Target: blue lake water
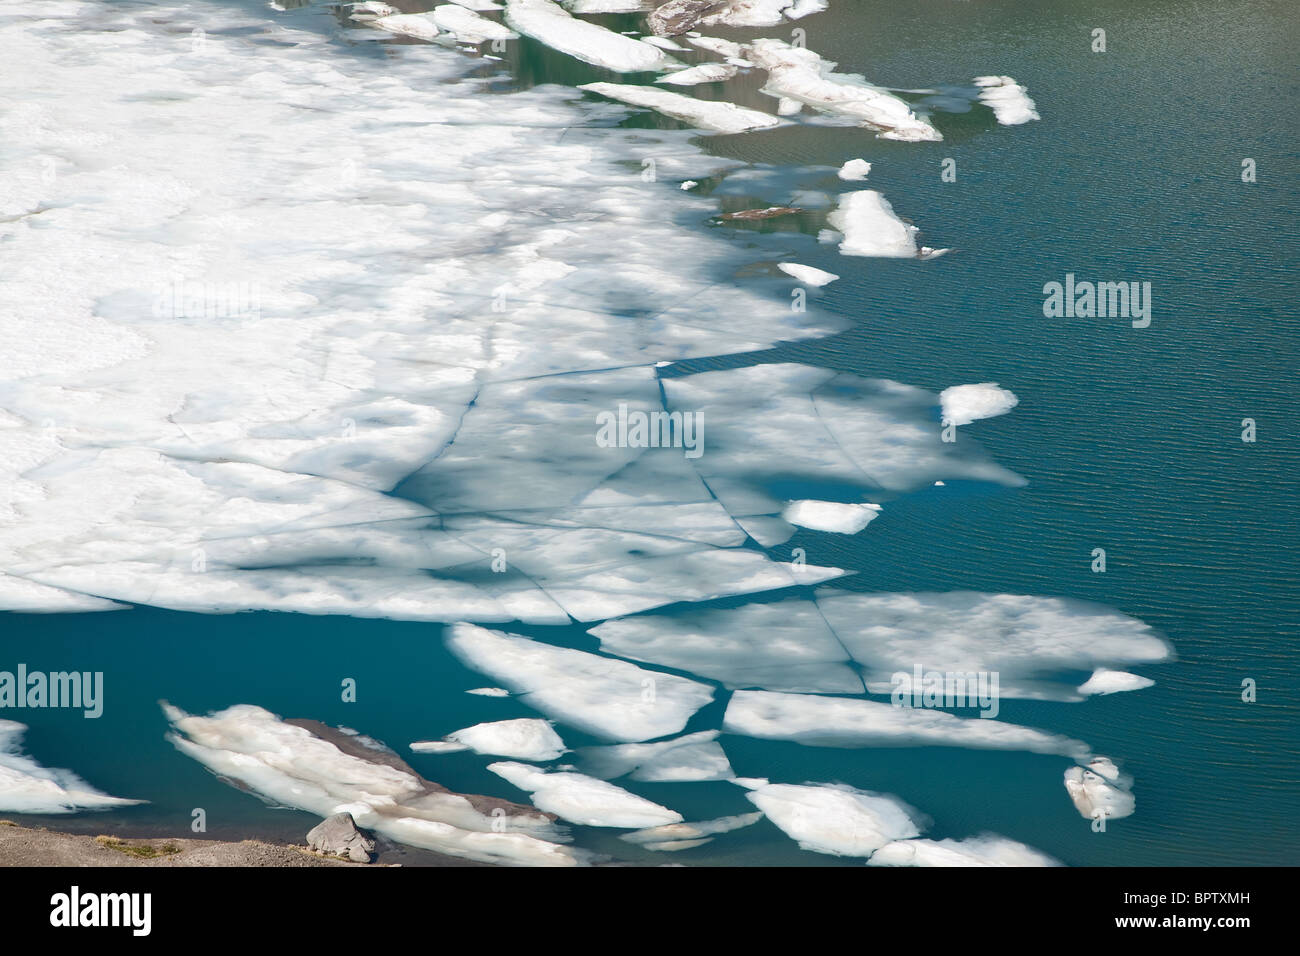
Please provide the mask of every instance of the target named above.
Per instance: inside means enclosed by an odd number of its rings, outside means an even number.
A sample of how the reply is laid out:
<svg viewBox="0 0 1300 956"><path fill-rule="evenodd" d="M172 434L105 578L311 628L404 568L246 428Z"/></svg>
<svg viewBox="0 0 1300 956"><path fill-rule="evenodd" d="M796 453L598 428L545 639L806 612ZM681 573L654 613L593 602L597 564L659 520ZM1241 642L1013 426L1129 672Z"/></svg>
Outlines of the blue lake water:
<svg viewBox="0 0 1300 956"><path fill-rule="evenodd" d="M913 90L999 72L1027 85L1043 119L1000 129L987 110L934 114L943 143L886 143L857 128L806 126L695 141L699 150L748 163L761 174L729 185L725 173L704 188L748 206L789 204L799 191L840 190L833 169L855 156L874 163L869 183L922 229L922 242L955 251L929 263L846 257L816 240L817 215L786 225L730 230L700 219L678 223L753 261L795 260L842 276L810 296L810 310L848 321L844 333L746 355L692 359L667 373L792 361L938 390L962 382L998 382L1020 397L1014 412L964 428L1001 464L1029 480L1021 489L958 481L896 499L858 536L803 531L770 551L780 561L802 547L811 563L855 571L836 586L859 591L977 591L1064 596L1106 604L1152 625L1174 645L1178 659L1143 669L1154 688L1073 703L1003 700L1002 719L1082 738L1134 776L1138 812L1095 834L1065 796L1061 757L929 747L835 749L725 735L721 741L737 773L785 782L832 781L896 795L925 813L934 839L995 831L1077 866L1294 864L1300 857L1295 816L1300 775L1300 566L1297 562L1296 243L1296 8L1280 2L991 2L833 0L830 11L802 21L810 48L881 85ZM105 614L0 614L0 667L104 671L107 709L98 721L64 710L1 713L29 725L25 750L46 766L69 767L100 790L150 802L110 813L30 818L45 825L99 832L186 832L193 807L206 809L210 835L299 840L315 817L267 805L219 780L167 742L159 698L198 714L240 703L356 729L389 744L426 777L457 791L522 798L475 754L409 755L405 745L483 721L536 715L519 701L463 694L494 681L459 664L443 647L441 624L265 612L205 615L139 607ZM1150 281L1153 305L1151 327L1135 330L1125 318L1044 318L1043 286L1072 272L1081 279ZM671 858L691 865L857 865L861 862L803 851L767 820ZM739 787L716 782L626 785L694 821L751 809ZM506 61L496 96L545 82L572 84L600 77L525 39ZM307 6L264 17L337 36L333 57L377 56L380 43L356 44L329 8ZM663 862L664 858L587 827L577 841L623 860ZM507 628L586 651L597 643L577 626ZM715 277L788 297L788 283L736 276L729 261ZM759 108L767 98L738 82L726 97ZM715 701L686 728L716 727L723 706ZM680 124L639 114L624 126L673 129ZM598 742L563 723L557 727L570 747ZM1106 28L1108 52L1089 52L1092 28ZM341 678L357 679L357 701L340 700ZM1258 182L1240 180L1245 157L1257 160ZM1106 549L1107 572L1092 573L1091 552ZM1258 441L1241 441L1243 418L1256 420ZM957 181L941 182L942 161L956 159ZM1257 702L1241 701L1245 679L1257 682Z"/></svg>

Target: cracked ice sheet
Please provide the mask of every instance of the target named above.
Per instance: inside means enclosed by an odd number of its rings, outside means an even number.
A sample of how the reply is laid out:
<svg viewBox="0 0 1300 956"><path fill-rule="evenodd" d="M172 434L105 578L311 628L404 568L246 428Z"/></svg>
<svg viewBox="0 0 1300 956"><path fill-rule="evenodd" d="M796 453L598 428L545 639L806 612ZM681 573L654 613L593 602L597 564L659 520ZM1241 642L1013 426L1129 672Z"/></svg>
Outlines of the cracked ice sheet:
<svg viewBox="0 0 1300 956"><path fill-rule="evenodd" d="M0 43L24 69L0 111L6 280L0 291L0 327L9 346L0 403L0 567L25 580L100 596L94 581L132 599L183 608L310 607L344 613L407 587L418 593L403 614L425 619L563 619L563 612L541 592L432 583L417 571L437 559L395 560L396 551L429 551L430 534L387 529L393 518L429 514L387 497L395 484L449 447L484 383L751 349L835 330L713 279L712 266L730 254L710 239L677 229L665 204L693 208L698 200L630 184L622 161L644 155L646 132L584 128L601 110L553 87L496 97L486 119L477 81L458 78L473 63L438 47L400 47L383 63L319 54L329 39L223 10L198 50L152 21L181 15L178 7L132 8L89 3L0 16ZM400 566L390 589L348 570L273 566L277 561L327 566L344 543L339 532L287 535L316 507L322 515L347 511L355 551ZM186 576L195 542L229 557L260 554L272 567L214 571L226 577L199 584ZM699 175L716 165L671 131L652 134L665 172ZM5 586L13 606L67 607L63 592ZM270 47L215 32L236 26L294 41ZM331 89L331 111L313 108L321 83ZM710 534L736 536L715 513ZM227 517L246 504L250 519L238 526ZM657 250L672 246L684 258L667 263ZM318 587L328 594L319 601L293 595ZM266 473L285 475L277 491Z"/></svg>
<svg viewBox="0 0 1300 956"><path fill-rule="evenodd" d="M51 814L73 813L83 810L99 810L140 804L145 801L114 797L97 790L69 770L46 768L33 759L21 753L22 737L27 729L26 725L0 718L0 812Z"/></svg>
<svg viewBox="0 0 1300 956"><path fill-rule="evenodd" d="M448 631L447 646L466 666L493 677L519 696L522 702L569 726L614 741L639 742L680 732L694 713L713 698L713 688L681 677L645 670L630 663L465 624L457 624Z"/></svg>
<svg viewBox="0 0 1300 956"><path fill-rule="evenodd" d="M1102 676L1078 688L1056 676L1064 672L1090 669L1099 663L1152 663L1169 658L1169 646L1147 624L1108 607L1058 598L972 592L867 594L824 588L817 591L813 601L799 599L729 608L689 609L671 616L650 614L610 620L591 630L605 652L718 680L730 688L750 687L800 693L863 693L863 677L870 693L889 694L895 689L894 674L912 676L914 668L948 673L997 672L1000 697L1078 701L1083 694L1150 687L1150 680L1115 672L1099 671Z"/></svg>
<svg viewBox="0 0 1300 956"><path fill-rule="evenodd" d="M723 732L764 739L789 740L807 745L840 747L897 746L949 746L979 749L1016 750L1081 758L1090 756L1087 744L1066 737L992 719L964 718L939 710L902 707L872 700L799 694L744 690L733 693L724 717Z"/></svg>
<svg viewBox="0 0 1300 956"><path fill-rule="evenodd" d="M630 774L633 780L652 782L710 781L732 779L734 774L725 753L716 741L719 731L703 731L666 741L644 744L625 744L582 748L578 752L581 770L601 779L613 779Z"/></svg>
<svg viewBox="0 0 1300 956"><path fill-rule="evenodd" d="M640 829L679 823L684 819L680 814L605 781L572 772L547 772L533 766L511 762L490 763L487 768L517 787L530 793L534 805L567 821L585 826Z"/></svg>
<svg viewBox="0 0 1300 956"><path fill-rule="evenodd" d="M552 841L564 837L550 819L507 802L452 793L424 780L381 747L340 747L341 735L332 741L253 705L237 705L204 717L191 715L169 704L162 705L172 729L167 738L178 749L218 775L242 783L264 799L327 817L343 810L351 813L359 826L375 830L396 841L481 862L523 865L573 865L583 860L583 854ZM505 816L493 816L488 803L508 807Z"/></svg>

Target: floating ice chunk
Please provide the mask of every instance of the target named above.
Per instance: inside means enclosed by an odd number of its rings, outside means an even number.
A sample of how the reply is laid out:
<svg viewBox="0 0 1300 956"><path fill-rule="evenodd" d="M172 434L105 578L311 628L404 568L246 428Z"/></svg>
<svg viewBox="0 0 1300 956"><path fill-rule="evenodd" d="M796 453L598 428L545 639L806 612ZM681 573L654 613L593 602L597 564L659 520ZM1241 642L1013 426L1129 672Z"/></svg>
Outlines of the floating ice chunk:
<svg viewBox="0 0 1300 956"><path fill-rule="evenodd" d="M778 263L779 269L804 284L819 287L823 286L839 278L836 274L813 267L791 262Z"/></svg>
<svg viewBox="0 0 1300 956"><path fill-rule="evenodd" d="M706 15L730 4L732 0L668 0L658 4L648 17L648 24L654 33L662 36L681 35L689 31Z"/></svg>
<svg viewBox="0 0 1300 956"><path fill-rule="evenodd" d="M462 6L444 4L434 8L431 12L432 17L440 30L454 34L459 41L470 43L482 43L493 40L517 39L518 34L504 25L488 19Z"/></svg>
<svg viewBox="0 0 1300 956"><path fill-rule="evenodd" d="M607 782L578 773L560 771L548 773L531 766L512 762L500 762L487 765L489 769L522 790L530 792L535 806L570 822L587 826L640 829L682 822L682 816L678 813Z"/></svg>
<svg viewBox="0 0 1300 956"><path fill-rule="evenodd" d="M173 731L167 737L180 750L223 778L239 782L269 801L325 816L347 810L361 827L373 829L399 842L481 862L521 865L574 865L584 861L586 855L552 841L566 838L550 818L525 806L489 797L456 794L424 779L388 750L364 739L311 721L288 722L259 707L241 704L205 717L192 716L169 704L162 705Z"/></svg>
<svg viewBox="0 0 1300 956"><path fill-rule="evenodd" d="M948 387L939 394L944 420L954 425L965 425L977 420L1005 414L1018 405L1019 399L1012 391L999 387L997 383L981 383Z"/></svg>
<svg viewBox="0 0 1300 956"><path fill-rule="evenodd" d="M859 158L846 161L837 173L839 179L851 181L865 180L873 167L871 163Z"/></svg>
<svg viewBox="0 0 1300 956"><path fill-rule="evenodd" d="M582 770L601 779L614 779L631 773L631 779L648 782L710 781L731 779L733 774L728 758L716 741L718 731L703 731L666 741L646 744L626 744L584 748L579 751Z"/></svg>
<svg viewBox="0 0 1300 956"><path fill-rule="evenodd" d="M644 670L635 665L580 651L543 644L521 636L505 634L466 624L452 626L447 638L448 647L465 665L489 674L522 696L524 702L571 726L609 739L631 742L647 740L680 732L693 713L712 699L713 689L678 676Z"/></svg>
<svg viewBox="0 0 1300 956"><path fill-rule="evenodd" d="M466 744L445 740L443 741L418 741L410 743L410 749L415 753L445 754L462 752L472 749Z"/></svg>
<svg viewBox="0 0 1300 956"><path fill-rule="evenodd" d="M7 812L45 814L73 813L82 810L99 810L140 804L145 801L114 797L97 790L69 770L47 768L21 753L22 738L27 727L21 723L0 719L0 811Z"/></svg>
<svg viewBox="0 0 1300 956"><path fill-rule="evenodd" d="M653 45L661 49L677 52L689 52L688 48L682 46L669 38L659 36L651 35L640 38L645 42Z"/></svg>
<svg viewBox="0 0 1300 956"><path fill-rule="evenodd" d="M650 9L655 0L566 0L563 4L571 13L586 15L637 13Z"/></svg>
<svg viewBox="0 0 1300 956"><path fill-rule="evenodd" d="M632 105L646 107L704 130L733 134L750 130L770 128L779 125L781 121L775 116L721 101L698 100L685 95L643 86L599 82L581 85L580 89L608 97Z"/></svg>
<svg viewBox="0 0 1300 956"><path fill-rule="evenodd" d="M943 137L928 121L917 116L904 101L854 75L832 73L836 64L822 58L813 51L770 38L761 38L744 47L742 55L769 73L764 90L772 95L796 100L823 112L849 117L862 125L879 130L879 137L907 141L939 141Z"/></svg>
<svg viewBox="0 0 1300 956"><path fill-rule="evenodd" d="M803 105L800 101L786 97L778 97L777 113L781 116L791 116L796 115L802 111Z"/></svg>
<svg viewBox="0 0 1300 956"><path fill-rule="evenodd" d="M983 76L975 78L974 83L981 88L977 98L992 109L1000 125L1018 125L1034 120L1040 119L1033 100L1027 95L1027 89L1008 76Z"/></svg>
<svg viewBox="0 0 1300 956"><path fill-rule="evenodd" d="M844 534L857 534L879 515L881 506L874 504L861 504L808 500L791 501L782 512L782 517L792 524L811 529Z"/></svg>
<svg viewBox="0 0 1300 956"><path fill-rule="evenodd" d="M961 840L946 839L937 841L926 839L899 840L889 843L874 853L868 862L872 866L957 867L1045 867L1060 866L1059 861L1024 844L998 835L988 834Z"/></svg>
<svg viewBox="0 0 1300 956"><path fill-rule="evenodd" d="M499 10L503 8L503 4L494 0L450 0L450 2L469 9L477 11L486 11Z"/></svg>
<svg viewBox="0 0 1300 956"><path fill-rule="evenodd" d="M1078 692L1085 695L1106 695L1114 693L1140 690L1154 685L1156 681L1135 674L1103 668L1097 668L1086 682L1077 688Z"/></svg>
<svg viewBox="0 0 1300 956"><path fill-rule="evenodd" d="M544 761L556 759L567 751L563 741L548 721L534 718L521 718L478 724L448 734L444 742L460 748L468 748L480 754L510 757L523 760ZM418 752L437 746L437 742L412 743L411 749ZM446 750L430 750L429 752L451 752Z"/></svg>
<svg viewBox="0 0 1300 956"><path fill-rule="evenodd" d="M877 190L861 190L841 196L838 208L828 216L828 222L845 236L839 247L843 255L882 257L915 257L918 251L915 237L919 228L902 221L894 212L892 206Z"/></svg>
<svg viewBox="0 0 1300 956"><path fill-rule="evenodd" d="M678 64L653 45L621 35L596 24L574 18L551 0L506 0L505 19L510 27L555 49L588 63L618 72L640 72L661 71Z"/></svg>
<svg viewBox="0 0 1300 956"><path fill-rule="evenodd" d="M811 745L841 747L894 746L952 746L978 749L1021 750L1037 753L1084 757L1090 752L1085 742L993 719L959 717L941 710L904 707L870 700L775 692L741 690L733 694L724 716L723 732L765 739L783 739Z"/></svg>
<svg viewBox="0 0 1300 956"><path fill-rule="evenodd" d="M730 64L706 63L668 74L657 79L655 83L688 86L712 82L721 82L735 75L738 68Z"/></svg>
<svg viewBox="0 0 1300 956"><path fill-rule="evenodd" d="M755 824L763 815L760 811L693 823L677 823L649 828L622 835L620 839L656 850L671 850L684 849L706 843L713 836L743 828Z"/></svg>
<svg viewBox="0 0 1300 956"><path fill-rule="evenodd" d="M859 693L864 689L858 676L847 664L848 656L811 601L788 600L770 604L751 604L729 609L703 609L670 616L640 616L608 621L590 631L600 639L603 651L689 672L720 681L729 687L761 687L792 691Z"/></svg>
<svg viewBox="0 0 1300 956"><path fill-rule="evenodd" d="M372 19L401 14L399 9L388 4L374 0L362 0L362 2L347 4L350 10L349 18L356 20Z"/></svg>
<svg viewBox="0 0 1300 956"><path fill-rule="evenodd" d="M367 22L374 27L396 34L424 40L432 40L442 32L433 13L398 14L380 17Z"/></svg>
<svg viewBox="0 0 1300 956"><path fill-rule="evenodd" d="M869 856L890 842L920 836L920 830L912 815L912 809L895 797L868 792L843 785L821 784L769 784L750 791L747 796L773 823L806 850L838 856Z"/></svg>
<svg viewBox="0 0 1300 956"><path fill-rule="evenodd" d="M1064 785L1071 800L1081 815L1087 819L1117 819L1129 816L1135 812L1136 800L1130 791L1131 781L1119 773L1109 759L1097 766L1099 772L1079 766L1069 768L1064 775ZM1104 772L1113 772L1114 776L1108 780Z"/></svg>
<svg viewBox="0 0 1300 956"><path fill-rule="evenodd" d="M688 191L698 185L698 182L693 180L685 180L680 184L680 188L684 191ZM668 362L663 364L669 364Z"/></svg>
<svg viewBox="0 0 1300 956"><path fill-rule="evenodd" d="M737 42L720 38L694 35L687 37L690 43L699 48L729 58L740 58L743 47Z"/></svg>
<svg viewBox="0 0 1300 956"><path fill-rule="evenodd" d="M468 694L489 697L506 697L510 696L510 691L504 688L489 687L471 689L464 692Z"/></svg>

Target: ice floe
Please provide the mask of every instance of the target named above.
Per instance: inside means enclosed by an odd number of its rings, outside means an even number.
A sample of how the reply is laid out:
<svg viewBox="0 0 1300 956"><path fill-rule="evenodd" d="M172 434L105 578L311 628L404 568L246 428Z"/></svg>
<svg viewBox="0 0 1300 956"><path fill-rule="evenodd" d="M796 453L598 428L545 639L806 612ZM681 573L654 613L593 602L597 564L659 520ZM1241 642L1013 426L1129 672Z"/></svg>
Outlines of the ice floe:
<svg viewBox="0 0 1300 956"><path fill-rule="evenodd" d="M846 161L838 171L837 175L841 180L856 181L865 180L871 171L872 164L862 159L858 158Z"/></svg>
<svg viewBox="0 0 1300 956"><path fill-rule="evenodd" d="M1085 695L1101 695L1145 689L1154 685L1155 681L1145 677L1126 672L1099 668L1092 673L1089 679L1077 688L1078 692Z"/></svg>
<svg viewBox="0 0 1300 956"><path fill-rule="evenodd" d="M361 827L373 829L396 841L476 861L526 865L573 865L585 860L585 854L554 841L568 839L549 817L523 806L492 798L453 793L420 777L391 752L356 737L310 721L288 722L257 706L240 704L204 717L190 715L170 704L162 705L172 729L167 738L181 751L222 777L239 782L266 800L325 816L347 810Z"/></svg>
<svg viewBox="0 0 1300 956"><path fill-rule="evenodd" d="M713 688L678 676L644 670L632 664L581 651L551 645L466 624L451 627L446 644L465 664L506 684L525 703L566 724L608 739L632 743L680 732L693 713L713 698Z"/></svg>
<svg viewBox="0 0 1300 956"><path fill-rule="evenodd" d="M953 386L945 389L939 394L944 421L956 425L965 425L977 420L1005 414L1018 405L1019 399L1014 393L993 382Z"/></svg>
<svg viewBox="0 0 1300 956"><path fill-rule="evenodd" d="M549 773L531 765L509 762L488 764L488 769L520 789L530 793L533 804L538 808L570 822L586 826L637 829L680 823L684 818L678 813L605 781L574 772L561 771Z"/></svg>
<svg viewBox="0 0 1300 956"><path fill-rule="evenodd" d="M497 22L481 16L466 7L448 3L437 6L430 13L439 29L452 34L461 42L472 43L483 43L487 41L513 39L518 36L514 31Z"/></svg>
<svg viewBox="0 0 1300 956"><path fill-rule="evenodd" d="M659 77L655 83L685 86L690 86L705 83L723 81L737 74L738 68L731 64L705 63Z"/></svg>
<svg viewBox="0 0 1300 956"><path fill-rule="evenodd" d="M601 779L614 779L628 774L635 780L649 782L673 782L726 780L734 777L728 758L716 740L719 731L703 731L665 741L641 744L624 744L583 748L578 751L579 765L584 772Z"/></svg>
<svg viewBox="0 0 1300 956"><path fill-rule="evenodd" d="M982 76L974 79L975 85L980 88L978 99L993 110L999 124L1006 126L1023 124L1041 118L1036 109L1034 101L1028 96L1027 89L1008 76Z"/></svg>
<svg viewBox="0 0 1300 956"><path fill-rule="evenodd" d="M769 74L764 90L772 95L798 101L823 112L848 118L879 131L880 138L908 141L939 141L943 136L925 119L920 117L902 100L854 75L833 73L835 65L807 48L796 47L778 39L762 38L744 46L742 55Z"/></svg>
<svg viewBox="0 0 1300 956"><path fill-rule="evenodd" d="M836 210L828 216L828 222L844 235L838 249L845 255L880 257L915 257L919 254L915 238L919 230L916 226L906 223L895 214L891 204L877 190L861 190L843 195Z"/></svg>
<svg viewBox="0 0 1300 956"><path fill-rule="evenodd" d="M588 63L618 72L643 72L660 71L679 65L657 47L637 39L626 37L593 23L575 18L552 0L506 0L505 22L515 30L570 56Z"/></svg>
<svg viewBox="0 0 1300 956"><path fill-rule="evenodd" d="M804 284L819 287L826 285L840 277L836 274L823 270L797 263L789 262L780 262L777 268Z"/></svg>
<svg viewBox="0 0 1300 956"><path fill-rule="evenodd" d="M24 724L0 718L0 812L43 814L62 814L88 810L101 810L140 804L145 801L114 797L97 790L69 770L44 767L32 758L22 753L22 739L27 728Z"/></svg>
<svg viewBox="0 0 1300 956"><path fill-rule="evenodd" d="M1065 770L1064 785L1071 800L1081 816L1087 819L1117 819L1129 816L1135 812L1136 800L1131 791L1132 779L1120 772L1108 758L1094 758L1085 766L1076 766Z"/></svg>
<svg viewBox="0 0 1300 956"><path fill-rule="evenodd" d="M1024 844L1004 837L990 834L960 840L948 839L941 840L915 839L894 841L878 849L867 862L874 866L951 867L1043 867L1060 866L1059 861Z"/></svg>
<svg viewBox="0 0 1300 956"><path fill-rule="evenodd" d="M723 732L765 739L783 739L811 745L845 747L894 746L950 746L980 749L1014 750L1087 758L1090 749L1083 741L993 719L960 717L940 710L896 706L871 700L796 693L742 690L734 692L725 713Z"/></svg>
<svg viewBox="0 0 1300 956"><path fill-rule="evenodd" d="M746 795L774 824L804 849L830 855L868 857L891 842L919 836L921 832L910 808L895 797L860 790L846 785L824 784L768 784L749 791Z"/></svg>
<svg viewBox="0 0 1300 956"><path fill-rule="evenodd" d="M640 830L622 835L619 839L643 846L647 849L661 851L675 851L697 847L710 842L713 836L737 830L754 824L764 815L760 812L718 818L707 821L691 823L674 823Z"/></svg>
<svg viewBox="0 0 1300 956"><path fill-rule="evenodd" d="M421 13L403 14L399 13L369 20L370 25L389 32L418 39L431 40L440 35L441 31L434 13ZM462 8L464 13L471 12Z"/></svg>
<svg viewBox="0 0 1300 956"><path fill-rule="evenodd" d="M855 534L863 529L880 514L880 505L808 500L791 501L782 512L782 518L794 525L815 530L846 534Z"/></svg>
<svg viewBox="0 0 1300 956"><path fill-rule="evenodd" d="M581 85L580 89L633 105L646 107L705 130L723 133L739 133L756 129L765 129L780 125L781 120L772 115L721 101L702 100L681 94L650 87L600 82Z"/></svg>
<svg viewBox="0 0 1300 956"><path fill-rule="evenodd" d="M470 749L477 753L533 761L549 761L557 758L567 751L563 741L548 721L534 718L520 718L477 724L448 734L443 741L426 741L414 742L410 745L413 752L453 752L448 748Z"/></svg>

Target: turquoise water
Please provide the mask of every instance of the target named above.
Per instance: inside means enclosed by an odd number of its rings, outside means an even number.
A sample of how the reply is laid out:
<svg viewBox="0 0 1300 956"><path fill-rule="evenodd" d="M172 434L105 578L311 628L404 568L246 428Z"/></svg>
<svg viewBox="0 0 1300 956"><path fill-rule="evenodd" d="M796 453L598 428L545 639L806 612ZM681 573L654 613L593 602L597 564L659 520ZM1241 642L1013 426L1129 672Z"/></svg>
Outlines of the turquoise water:
<svg viewBox="0 0 1300 956"><path fill-rule="evenodd" d="M796 361L938 389L960 382L997 381L1020 396L1019 408L970 429L999 462L1030 480L1024 489L958 484L900 499L856 537L802 532L772 554L803 546L810 562L857 571L841 585L859 591L966 590L1069 596L1107 604L1159 628L1177 648L1178 660L1146 669L1156 687L1075 704L1003 701L1002 718L1083 738L1135 776L1138 812L1095 835L1064 795L1061 758L940 748L841 750L723 737L736 772L790 782L833 780L898 795L933 818L932 838L994 830L1076 865L1284 864L1300 859L1295 816L1300 775L1300 612L1297 534L1296 282L1296 10L1285 3L910 3L848 2L803 23L810 47L883 85L912 89L1004 72L1029 87L1043 120L1000 129L986 110L937 115L944 143L883 143L856 129L800 126L762 134L700 140L702 149L757 164L770 174L737 187L708 184L753 206L788 202L794 190L834 187L836 166L858 155L875 164L869 183L922 228L925 243L956 250L932 264L846 258L815 242L816 216L794 231L718 230L719 239L756 243L754 259L792 258L842 275L813 298L814 307L853 321L847 333L744 358L684 363L683 371L763 361ZM159 697L196 714L242 702L358 729L397 748L481 721L533 714L519 703L460 694L492 681L463 668L443 649L439 625L266 613L206 616L141 608L102 615L0 615L5 664L104 671L108 705L98 721L67 712L6 713L30 725L25 752L116 795L149 799L146 807L40 821L95 831L187 830L192 807L207 809L210 834L300 839L312 816L273 809L221 782L166 743ZM1154 293L1152 326L1134 330L1125 319L1044 319L1042 285L1072 272L1081 278L1150 280ZM801 851L767 820L671 858L684 864L858 864ZM636 784L636 791L696 819L748 810L741 790L725 783ZM453 790L520 796L473 755L411 756L412 766ZM523 40L516 70L500 87L597 78ZM652 859L607 833L583 831L580 841L627 859ZM596 643L577 628L519 630L587 650ZM330 11L304 7L284 16L334 30ZM340 701L340 674L358 679L358 702ZM1108 53L1088 52L1090 29L1107 29ZM1257 159L1259 182L1240 182L1241 158ZM1090 573L1090 550L1106 548L1108 572ZM957 159L957 183L939 181L943 158ZM1258 442L1239 440L1244 417L1258 421ZM1240 701L1244 678L1258 681L1258 702ZM340 39L337 56L377 55ZM716 703L687 727L717 725ZM561 725L569 746L596 742Z"/></svg>

